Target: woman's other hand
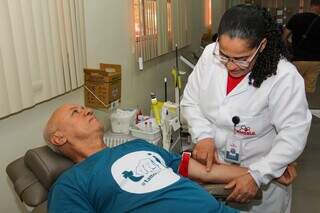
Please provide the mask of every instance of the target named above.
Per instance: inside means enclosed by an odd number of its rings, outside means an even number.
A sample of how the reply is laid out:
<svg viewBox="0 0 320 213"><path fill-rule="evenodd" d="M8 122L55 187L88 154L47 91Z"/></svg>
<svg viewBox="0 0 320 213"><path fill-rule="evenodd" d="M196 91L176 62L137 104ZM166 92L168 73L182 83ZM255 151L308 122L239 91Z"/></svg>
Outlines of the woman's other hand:
<svg viewBox="0 0 320 213"><path fill-rule="evenodd" d="M276 181L283 185L288 186L294 181L297 176L297 168L296 170L297 163L291 163L293 164L289 164L286 169L282 176L280 176L280 177L276 179Z"/></svg>

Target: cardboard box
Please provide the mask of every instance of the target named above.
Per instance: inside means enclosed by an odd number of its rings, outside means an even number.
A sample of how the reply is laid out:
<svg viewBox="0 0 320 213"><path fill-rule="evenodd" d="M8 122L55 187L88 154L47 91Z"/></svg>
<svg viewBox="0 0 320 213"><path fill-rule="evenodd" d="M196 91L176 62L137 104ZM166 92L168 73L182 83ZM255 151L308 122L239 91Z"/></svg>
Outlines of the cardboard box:
<svg viewBox="0 0 320 213"><path fill-rule="evenodd" d="M84 69L85 79L85 85L88 89L85 88L85 106L93 108L106 108L106 106L117 100L121 100L121 65L105 64L100 64L100 69ZM104 103L102 105L101 101Z"/></svg>

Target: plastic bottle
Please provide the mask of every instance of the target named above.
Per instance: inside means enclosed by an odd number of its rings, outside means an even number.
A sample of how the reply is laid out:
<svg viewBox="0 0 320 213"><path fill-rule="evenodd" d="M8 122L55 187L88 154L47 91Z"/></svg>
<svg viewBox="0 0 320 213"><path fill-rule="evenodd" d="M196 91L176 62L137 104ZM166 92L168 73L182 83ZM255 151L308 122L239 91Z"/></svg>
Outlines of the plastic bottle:
<svg viewBox="0 0 320 213"><path fill-rule="evenodd" d="M151 95L151 99L152 109L153 115L158 125L159 123L160 125L161 120L160 116L160 112L159 110L157 98L156 99L155 95Z"/></svg>

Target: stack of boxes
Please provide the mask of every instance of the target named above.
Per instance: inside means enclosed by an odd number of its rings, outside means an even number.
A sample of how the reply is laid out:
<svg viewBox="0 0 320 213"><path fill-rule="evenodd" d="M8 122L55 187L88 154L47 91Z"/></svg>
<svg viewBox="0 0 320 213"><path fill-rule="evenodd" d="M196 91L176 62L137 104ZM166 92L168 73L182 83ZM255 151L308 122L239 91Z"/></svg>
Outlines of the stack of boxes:
<svg viewBox="0 0 320 213"><path fill-rule="evenodd" d="M121 99L121 65L111 64L100 64L100 69L84 69L85 77L85 106L92 108L105 108L111 104L111 103Z"/></svg>

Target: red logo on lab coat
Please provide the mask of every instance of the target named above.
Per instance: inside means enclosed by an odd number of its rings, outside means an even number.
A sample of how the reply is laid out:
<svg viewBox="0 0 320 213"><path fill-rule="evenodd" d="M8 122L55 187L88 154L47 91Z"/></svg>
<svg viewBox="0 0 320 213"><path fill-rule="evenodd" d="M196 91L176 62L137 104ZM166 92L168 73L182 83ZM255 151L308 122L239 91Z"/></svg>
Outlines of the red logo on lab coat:
<svg viewBox="0 0 320 213"><path fill-rule="evenodd" d="M246 136L252 136L256 135L255 131L251 130L251 128L249 127L244 126L246 125L241 125L240 128L236 128L236 132L239 134Z"/></svg>

